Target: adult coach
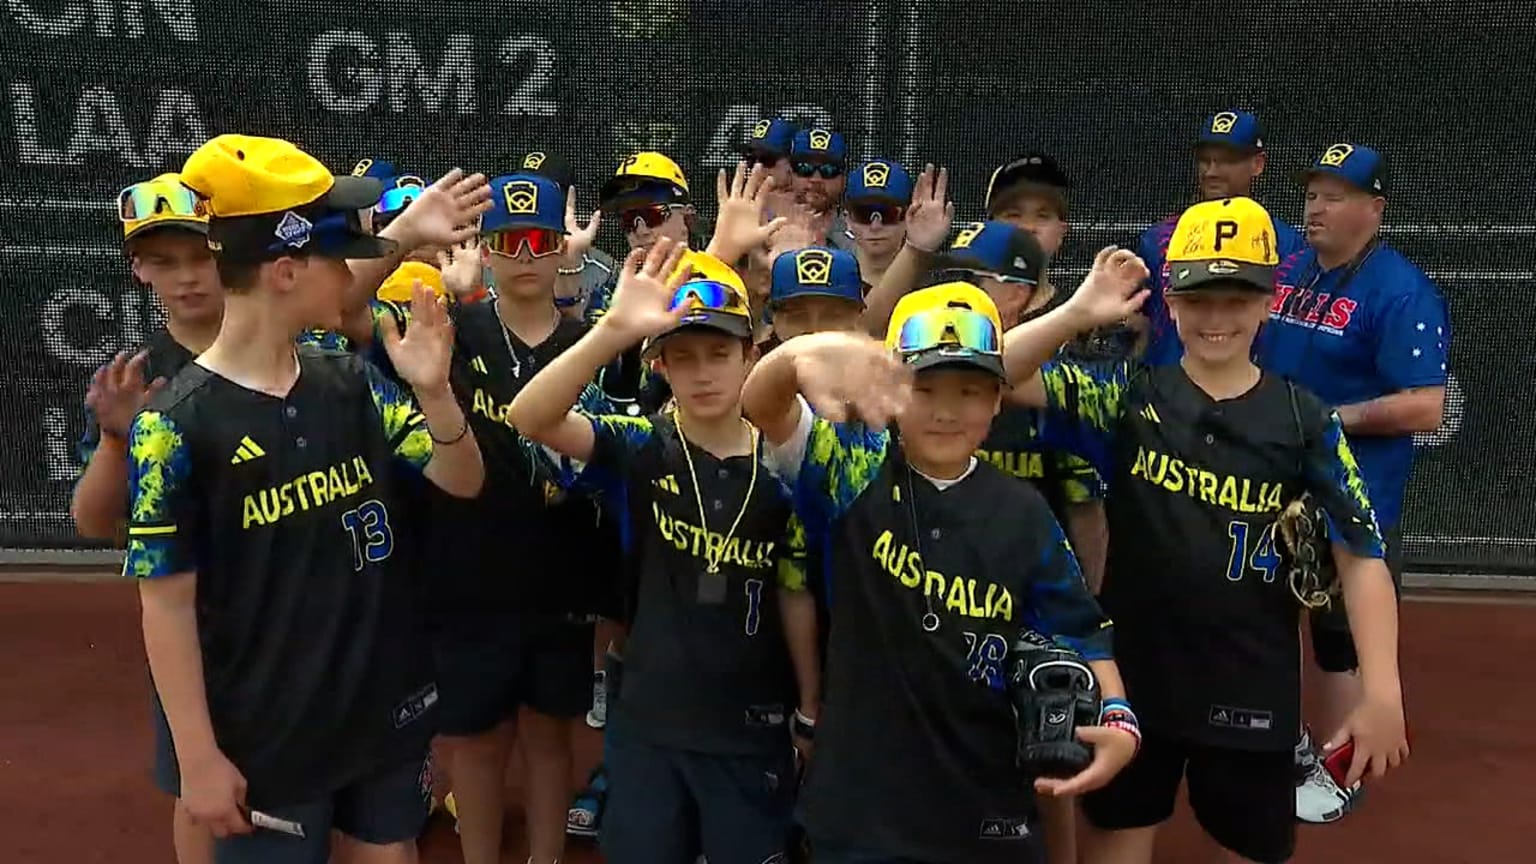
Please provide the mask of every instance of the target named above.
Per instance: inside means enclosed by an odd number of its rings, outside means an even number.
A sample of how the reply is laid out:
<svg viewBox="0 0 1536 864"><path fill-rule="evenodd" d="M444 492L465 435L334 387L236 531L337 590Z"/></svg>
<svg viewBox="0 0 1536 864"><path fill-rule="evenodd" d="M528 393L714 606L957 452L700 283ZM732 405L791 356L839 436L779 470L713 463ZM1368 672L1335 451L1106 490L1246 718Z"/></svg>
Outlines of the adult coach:
<svg viewBox="0 0 1536 864"><path fill-rule="evenodd" d="M1328 147L1305 173L1307 241L1312 245L1286 259L1277 272L1277 291L1270 318L1256 346L1260 366L1298 382L1336 408L1359 462L1386 544L1388 565L1399 586L1402 570L1400 518L1405 488L1413 458L1413 433L1435 431L1442 422L1450 331L1445 300L1430 279L1403 255L1378 239L1388 190L1384 159L1375 149L1341 142ZM1316 662L1326 674L1316 717L1319 731L1330 736L1361 697L1357 655L1341 605L1312 618L1312 637ZM1309 778L1297 790L1297 816L1306 822L1327 822L1343 817L1353 796L1336 785L1307 746L1297 750Z"/></svg>
<svg viewBox="0 0 1536 864"><path fill-rule="evenodd" d="M403 504L397 467L417 470L449 494L475 496L484 475L474 438L447 385L450 334L445 312L420 288L406 336L384 329L393 366L420 399L420 411L399 387L356 357L293 344L304 329L339 326L344 293L353 285L347 261L396 253L395 244L363 232L357 212L379 199L377 180L333 177L323 165L286 141L225 134L203 145L186 161L181 180L209 203L209 238L227 295L220 336L137 416L130 431L129 519L125 574L138 578L146 653L180 761L182 802L192 817L214 831L219 864L321 864L329 859L332 828L355 840L350 861L380 864L415 861L414 840L430 808L429 711L436 698L427 646L416 636L407 534L396 533L389 518ZM257 811L298 826L300 831L252 830Z"/></svg>
<svg viewBox="0 0 1536 864"><path fill-rule="evenodd" d="M1267 156L1257 116L1248 112L1225 110L1206 118L1195 144L1199 198L1204 201L1236 197L1253 197L1253 185L1266 168ZM1166 261L1170 240L1179 216L1170 216L1145 230L1138 241L1138 254L1148 266L1150 294L1140 313L1146 318L1146 343L1142 358L1145 365L1154 366L1177 361L1184 351L1169 315L1164 296L1168 280ZM1283 260L1306 245L1301 234L1283 221L1273 218L1278 257Z"/></svg>

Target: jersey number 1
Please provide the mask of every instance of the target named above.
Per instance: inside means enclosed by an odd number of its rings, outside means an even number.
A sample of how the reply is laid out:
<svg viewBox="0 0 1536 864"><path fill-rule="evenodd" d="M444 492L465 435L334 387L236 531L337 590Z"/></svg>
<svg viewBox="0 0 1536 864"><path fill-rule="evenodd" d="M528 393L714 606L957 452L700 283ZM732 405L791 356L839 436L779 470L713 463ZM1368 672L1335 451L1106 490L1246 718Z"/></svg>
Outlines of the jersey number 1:
<svg viewBox="0 0 1536 864"><path fill-rule="evenodd" d="M1228 531L1231 542L1227 575L1228 581L1237 582L1242 580L1248 567L1259 571L1265 583L1274 582L1280 561L1274 542L1275 523L1271 523L1263 528L1250 555L1248 545L1251 528L1248 523L1238 520L1229 522Z"/></svg>
<svg viewBox="0 0 1536 864"><path fill-rule="evenodd" d="M383 561L392 554L393 542L392 531L385 506L378 500L372 498L355 509L344 512L341 517L342 524L347 531L352 544L355 570L361 571L366 563Z"/></svg>

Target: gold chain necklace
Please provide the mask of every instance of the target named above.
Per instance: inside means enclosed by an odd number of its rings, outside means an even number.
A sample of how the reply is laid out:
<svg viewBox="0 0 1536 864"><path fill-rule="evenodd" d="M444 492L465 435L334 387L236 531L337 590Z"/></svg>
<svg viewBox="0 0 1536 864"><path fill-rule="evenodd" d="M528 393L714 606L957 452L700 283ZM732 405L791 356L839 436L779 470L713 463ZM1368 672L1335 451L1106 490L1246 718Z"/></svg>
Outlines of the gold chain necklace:
<svg viewBox="0 0 1536 864"><path fill-rule="evenodd" d="M758 474L758 461L757 455L758 429L743 418L742 422L749 430L752 470L748 488L739 510L728 531L723 537L717 553L711 558L708 539L709 534L705 508L696 472L689 450L689 443L683 430L678 412L675 408L672 412L672 418L682 445L690 479L698 507L700 524L699 529L705 533L704 556L707 574L718 574L720 564L728 544L733 537L752 499Z"/></svg>

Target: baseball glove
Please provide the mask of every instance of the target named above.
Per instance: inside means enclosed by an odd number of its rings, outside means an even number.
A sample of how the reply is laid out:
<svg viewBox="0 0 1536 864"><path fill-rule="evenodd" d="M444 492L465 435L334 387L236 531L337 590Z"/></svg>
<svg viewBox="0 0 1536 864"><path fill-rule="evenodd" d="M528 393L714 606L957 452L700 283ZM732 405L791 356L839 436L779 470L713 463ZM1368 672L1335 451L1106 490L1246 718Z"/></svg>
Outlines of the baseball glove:
<svg viewBox="0 0 1536 864"><path fill-rule="evenodd" d="M1094 674L1080 655L1027 630L1014 646L1009 681L1009 692L1015 711L1018 735L1017 764L1029 777L1069 778L1086 768L1092 762L1092 747L1076 738L1076 727L1097 725L1101 707L1099 690Z"/></svg>
<svg viewBox="0 0 1536 864"><path fill-rule="evenodd" d="M1339 594L1339 584L1331 553L1323 510L1310 494L1304 494L1288 504L1277 519L1276 529L1285 547L1289 566L1287 578L1290 589L1299 602L1307 609L1325 609L1331 606L1334 598Z"/></svg>

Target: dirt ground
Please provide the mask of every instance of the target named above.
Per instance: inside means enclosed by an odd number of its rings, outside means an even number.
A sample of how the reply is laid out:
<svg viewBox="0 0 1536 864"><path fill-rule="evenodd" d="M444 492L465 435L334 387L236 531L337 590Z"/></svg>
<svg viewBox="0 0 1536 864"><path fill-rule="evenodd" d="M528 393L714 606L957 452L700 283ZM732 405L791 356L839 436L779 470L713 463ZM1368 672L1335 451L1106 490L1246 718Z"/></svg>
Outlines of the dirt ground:
<svg viewBox="0 0 1536 864"><path fill-rule="evenodd" d="M150 732L147 719L147 684L133 586L114 582L49 581L0 583L0 643L6 666L0 685L0 859L10 864L171 862L169 802L150 785ZM1365 807L1338 825L1303 828L1297 862L1418 862L1452 864L1531 860L1526 833L1518 824L1530 815L1529 791L1536 788L1536 736L1529 731L1536 712L1536 689L1528 686L1536 663L1536 605L1516 600L1467 602L1459 597L1413 598L1404 607L1403 664L1415 750L1408 767L1370 791ZM1211 861L1188 814L1181 813L1160 844L1159 864ZM439 820L422 843L427 864L460 861L451 825ZM574 784L584 777L600 749L597 733L582 728ZM504 862L523 862L521 815L513 809ZM573 848L565 860L577 864L602 860L584 843Z"/></svg>

